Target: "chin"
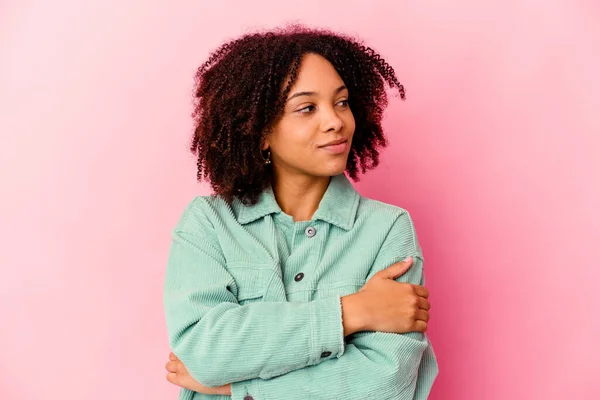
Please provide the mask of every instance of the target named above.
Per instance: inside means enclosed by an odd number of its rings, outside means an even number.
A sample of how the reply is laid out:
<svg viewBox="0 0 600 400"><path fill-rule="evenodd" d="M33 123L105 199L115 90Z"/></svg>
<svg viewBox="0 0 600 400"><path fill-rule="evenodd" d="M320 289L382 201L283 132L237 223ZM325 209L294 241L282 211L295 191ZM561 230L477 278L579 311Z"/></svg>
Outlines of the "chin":
<svg viewBox="0 0 600 400"><path fill-rule="evenodd" d="M325 166L325 168L321 168L317 171L316 175L321 176L334 176L339 175L345 172L346 166L346 162L345 159L343 163L336 163L336 165L333 165Z"/></svg>

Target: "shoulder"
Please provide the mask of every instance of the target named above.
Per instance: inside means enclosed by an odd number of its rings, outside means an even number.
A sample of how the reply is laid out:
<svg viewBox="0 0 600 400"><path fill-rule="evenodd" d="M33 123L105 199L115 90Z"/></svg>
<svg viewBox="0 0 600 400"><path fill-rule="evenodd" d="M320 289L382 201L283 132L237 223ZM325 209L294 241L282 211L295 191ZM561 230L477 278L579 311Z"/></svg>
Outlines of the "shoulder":
<svg viewBox="0 0 600 400"><path fill-rule="evenodd" d="M219 197L212 195L196 196L188 202L173 231L195 234L206 232L208 230L214 230L214 224L216 220L226 218L229 214L233 219L232 206Z"/></svg>
<svg viewBox="0 0 600 400"><path fill-rule="evenodd" d="M405 208L366 197L360 195L359 204L357 211L357 219L366 218L384 219L393 222L399 219L410 219L410 214Z"/></svg>
<svg viewBox="0 0 600 400"><path fill-rule="evenodd" d="M392 242L396 247L405 246L407 251L411 254L422 254L412 216L406 208L361 196L357 213L356 223L358 223L359 229L370 230L375 234L379 234L384 233L386 237L386 242Z"/></svg>

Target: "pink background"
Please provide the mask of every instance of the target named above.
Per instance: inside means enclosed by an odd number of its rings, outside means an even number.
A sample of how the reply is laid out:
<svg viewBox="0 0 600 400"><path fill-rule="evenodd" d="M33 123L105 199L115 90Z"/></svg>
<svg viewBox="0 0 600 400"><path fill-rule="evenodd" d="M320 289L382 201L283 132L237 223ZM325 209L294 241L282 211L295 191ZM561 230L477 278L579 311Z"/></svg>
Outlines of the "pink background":
<svg viewBox="0 0 600 400"><path fill-rule="evenodd" d="M597 261L600 255L599 180L600 7L597 1L552 0L486 1L469 0L385 1L148 1L3 0L0 4L0 211L0 399L115 399L175 399L177 390L165 381L164 365L169 351L162 308L162 287L170 230L193 195L209 193L206 186L195 184L195 165L186 148L191 130L190 103L193 71L216 45L251 28L296 21L358 34L388 59L407 88L408 102L392 99L385 123L391 142L380 167L357 184L363 194L405 207L412 212L426 257L427 279L433 305L430 332L441 368L431 399L600 399L598 358L600 334Z"/></svg>

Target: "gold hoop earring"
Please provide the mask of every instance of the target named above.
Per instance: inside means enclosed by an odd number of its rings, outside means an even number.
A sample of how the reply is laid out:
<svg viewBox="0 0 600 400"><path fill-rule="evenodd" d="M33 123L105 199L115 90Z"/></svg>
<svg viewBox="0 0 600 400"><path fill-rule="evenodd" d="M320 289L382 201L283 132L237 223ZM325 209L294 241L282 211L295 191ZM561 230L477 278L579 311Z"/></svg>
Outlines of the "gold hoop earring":
<svg viewBox="0 0 600 400"><path fill-rule="evenodd" d="M266 159L263 155L262 150L261 153L261 157L263 158L265 166L271 164L271 154L270 150L267 150L267 156Z"/></svg>

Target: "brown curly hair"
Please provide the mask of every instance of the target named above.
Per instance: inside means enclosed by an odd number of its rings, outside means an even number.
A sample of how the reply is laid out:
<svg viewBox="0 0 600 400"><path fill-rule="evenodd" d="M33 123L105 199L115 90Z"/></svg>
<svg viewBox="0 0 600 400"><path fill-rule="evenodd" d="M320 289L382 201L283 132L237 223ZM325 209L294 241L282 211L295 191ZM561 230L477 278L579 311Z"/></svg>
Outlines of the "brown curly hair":
<svg viewBox="0 0 600 400"><path fill-rule="evenodd" d="M193 117L196 124L190 149L197 157L197 180L209 180L214 193L230 203L235 196L245 204L255 204L260 194L271 182L271 169L263 160L260 149L263 138L273 124L281 117L287 96L296 79L303 55L310 53L321 55L334 66L349 90L349 106L357 123L345 171L354 180L358 180L359 171L363 173L377 166L379 161L379 149L388 145L381 126L381 119L387 100L384 83L398 89L401 99L405 99L404 87L399 82L392 67L372 49L357 39L327 30L307 28L301 25L292 25L270 31L250 33L220 46L198 69L195 75L195 92Z"/></svg>

